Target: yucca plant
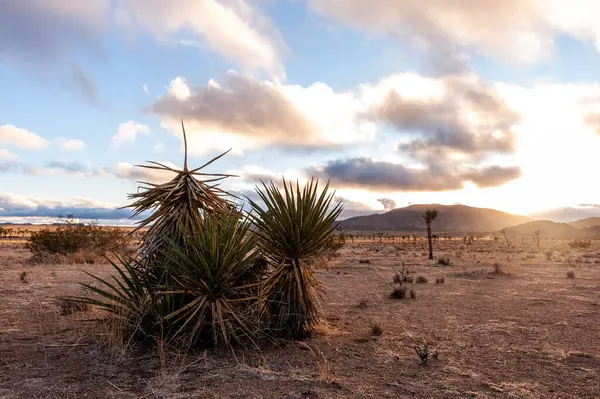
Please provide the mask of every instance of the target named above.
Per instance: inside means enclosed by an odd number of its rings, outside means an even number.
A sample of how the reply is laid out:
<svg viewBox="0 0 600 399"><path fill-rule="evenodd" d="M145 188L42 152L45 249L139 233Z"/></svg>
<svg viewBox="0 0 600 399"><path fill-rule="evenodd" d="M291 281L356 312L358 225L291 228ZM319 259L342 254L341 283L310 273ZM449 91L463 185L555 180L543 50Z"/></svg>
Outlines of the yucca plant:
<svg viewBox="0 0 600 399"><path fill-rule="evenodd" d="M343 204L339 203L331 207L334 193L328 194L329 183L320 191L318 181L313 178L301 189L298 181L295 188L283 178L283 191L272 182L268 185L263 183L261 188L255 187L264 207L247 197L251 209L250 218L255 227L254 231L258 238L258 247L273 267L273 272L264 280L265 309L268 313L274 330L290 338L300 339L310 335L312 328L319 319L318 302L322 290L314 268L321 261L325 261L323 256L329 237L335 228L335 221L341 212Z"/></svg>
<svg viewBox="0 0 600 399"><path fill-rule="evenodd" d="M258 334L258 313L256 307L258 296L258 283L261 278L259 270L257 275L256 250L256 236L250 233L250 222L237 211L233 210L228 215L206 215L200 225L195 226L193 232L185 236L185 250L175 242L164 251L168 260L172 283L169 288L160 292L164 295L174 295L177 302L183 304L179 309L166 316L165 320L178 327L174 335L184 341L187 347L200 342L216 346L227 346L233 343L255 338Z"/></svg>
<svg viewBox="0 0 600 399"><path fill-rule="evenodd" d="M82 284L84 289L95 295L88 297L74 297L68 298L77 302L96 306L112 315L119 330L125 334L128 341L134 339L159 338L162 319L161 308L165 309L165 298L160 298L152 295L151 285L144 275L140 275L134 266L135 260L131 258L117 255L118 263L108 260L117 273L118 277L113 276L109 279L103 279L87 272L84 272L94 278L100 285Z"/></svg>
<svg viewBox="0 0 600 399"><path fill-rule="evenodd" d="M147 165L137 165L138 167L171 172L175 174L174 178L167 183L157 184L146 182L140 182L143 186L139 192L128 195L134 202L126 207L133 209L133 217L137 216L144 212L151 211L151 215L139 223L134 232L149 226L143 234L139 254L139 265L148 273L156 279L161 280L161 275L165 273L163 252L164 246L175 244L183 246L186 242L183 236L187 233L194 235L197 228L202 225L201 220L207 215L221 215L229 212L235 205L226 198L232 196L218 187L218 182L230 176L226 174L220 174L202 173L203 169L225 155L228 151L217 156L199 167L189 170L187 162L187 141L185 129L182 120L182 126L184 142L184 164L181 170L174 169L160 163L149 161Z"/></svg>

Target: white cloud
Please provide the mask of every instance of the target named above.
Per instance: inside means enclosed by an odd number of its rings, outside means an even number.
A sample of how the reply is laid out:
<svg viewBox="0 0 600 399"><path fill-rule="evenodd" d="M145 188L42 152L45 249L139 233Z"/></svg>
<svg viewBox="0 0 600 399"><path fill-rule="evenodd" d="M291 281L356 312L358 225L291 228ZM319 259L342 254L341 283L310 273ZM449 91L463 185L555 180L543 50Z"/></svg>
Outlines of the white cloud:
<svg viewBox="0 0 600 399"><path fill-rule="evenodd" d="M115 174L120 178L124 179L154 183L163 183L173 178L175 173L169 171L145 168L134 165L124 162L119 162L115 168ZM176 170L181 168L171 163L163 160L161 163Z"/></svg>
<svg viewBox="0 0 600 399"><path fill-rule="evenodd" d="M19 128L13 125L0 125L0 145L11 146L23 149L38 150L46 148L49 144L48 140L34 133L22 128Z"/></svg>
<svg viewBox="0 0 600 399"><path fill-rule="evenodd" d="M18 160L19 160L19 156L5 149L0 148L0 164L6 162L14 162Z"/></svg>
<svg viewBox="0 0 600 399"><path fill-rule="evenodd" d="M76 139L57 138L55 141L59 146L62 150L67 151L75 152L76 151L82 151L86 149L87 147L86 143L81 140L77 139Z"/></svg>
<svg viewBox="0 0 600 399"><path fill-rule="evenodd" d="M185 100L191 96L191 92L188 86L185 78L178 76L172 80L167 88L168 94L177 99L181 101Z"/></svg>
<svg viewBox="0 0 600 399"><path fill-rule="evenodd" d="M148 84L143 84L142 86L142 90L143 90L145 94L149 94L149 89L147 85Z"/></svg>
<svg viewBox="0 0 600 399"><path fill-rule="evenodd" d="M150 129L147 125L135 123L132 119L130 121L120 124L117 132L111 139L111 146L114 148L119 147L127 143L134 143L136 139L139 134L150 134Z"/></svg>
<svg viewBox="0 0 600 399"><path fill-rule="evenodd" d="M531 63L548 57L553 53L555 36L566 35L585 41L592 41L600 48L600 24L597 17L600 13L600 3L596 0L555 0L551 1L535 0L464 0L458 1L436 0L423 1L409 0L381 0L370 2L362 0L307 0L309 8L331 19L359 29L412 41L435 52L446 50L454 51L464 49L473 50L481 54L517 63Z"/></svg>
<svg viewBox="0 0 600 399"><path fill-rule="evenodd" d="M263 148L271 145L289 148L310 149L325 149L373 139L375 132L375 124L366 120L357 120L357 116L365 107L353 92L336 93L324 83L315 83L305 88L298 85L286 85L273 81L262 81L230 71L225 77L223 86L211 78L205 86L192 88L180 77L174 79L169 86L167 95L160 98L150 109L162 117L161 126L173 132L177 137L181 137L180 117L184 118L190 152L199 155L216 150L234 149L232 153L241 154L248 150Z"/></svg>
<svg viewBox="0 0 600 399"><path fill-rule="evenodd" d="M252 70L263 70L275 76L283 76L283 71L279 54L284 45L280 35L267 18L248 0L230 0L225 2L216 0L179 0L175 2L168 2L161 0L118 0L119 21L128 28L141 27L152 33L158 40L186 44L198 44L228 59L233 60Z"/></svg>

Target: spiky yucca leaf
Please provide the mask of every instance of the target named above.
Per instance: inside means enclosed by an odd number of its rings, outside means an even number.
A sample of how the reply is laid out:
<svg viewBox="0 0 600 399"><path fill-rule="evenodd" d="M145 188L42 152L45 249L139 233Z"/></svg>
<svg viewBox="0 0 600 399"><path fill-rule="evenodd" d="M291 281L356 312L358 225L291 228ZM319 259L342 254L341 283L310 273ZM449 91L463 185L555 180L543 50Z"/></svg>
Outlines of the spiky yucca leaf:
<svg viewBox="0 0 600 399"><path fill-rule="evenodd" d="M320 191L317 180L313 178L301 190L298 181L295 188L283 179L283 192L272 182L268 185L264 183L262 189L257 187L256 190L265 207L248 198L252 211L250 217L256 228L255 232L259 238L258 243L260 249L276 269L264 282L264 291L268 310L275 328L292 338L301 338L309 334L313 325L319 320L318 299L321 288L313 267L321 259L329 237L335 228L334 223L343 208L341 202L331 207L334 193L328 193L329 183Z"/></svg>
<svg viewBox="0 0 600 399"><path fill-rule="evenodd" d="M133 217L147 211L153 212L150 216L140 222L135 231L150 226L143 235L140 250L140 263L150 274L160 274L163 259L160 255L163 247L168 246L167 242L175 242L182 246L186 242L183 238L185 232L193 233L203 219L205 215L220 215L228 212L234 205L226 198L231 195L220 188L217 182L233 175L204 173L200 171L225 155L228 151L221 154L197 168L189 170L187 163L187 139L182 121L185 155L183 169L177 170L156 162L149 162L149 165L138 165L139 167L175 173L174 179L162 184L140 182L144 185L138 193L130 194L129 198L135 201L127 207L133 208Z"/></svg>
<svg viewBox="0 0 600 399"><path fill-rule="evenodd" d="M90 284L81 284L85 289L93 294L93 297L71 297L70 299L78 302L96 306L112 314L119 322L119 327L132 336L142 336L148 338L156 332L160 319L160 313L156 299L152 295L152 288L150 282L138 273L134 266L135 261L131 258L117 256L120 267L116 262L109 260L110 264L116 270L119 277L112 276L112 279L103 279L90 273L84 272L100 283L98 287Z"/></svg>
<svg viewBox="0 0 600 399"><path fill-rule="evenodd" d="M225 215L205 215L201 226L196 226L192 233L185 236L187 251L175 244L166 250L172 281L171 286L162 293L179 297L184 305L166 317L166 320L178 326L176 335L189 345L202 341L218 346L227 346L232 343L256 336L256 315L257 283L254 275L256 239L254 235L249 234L250 224L247 219L243 219L236 209Z"/></svg>

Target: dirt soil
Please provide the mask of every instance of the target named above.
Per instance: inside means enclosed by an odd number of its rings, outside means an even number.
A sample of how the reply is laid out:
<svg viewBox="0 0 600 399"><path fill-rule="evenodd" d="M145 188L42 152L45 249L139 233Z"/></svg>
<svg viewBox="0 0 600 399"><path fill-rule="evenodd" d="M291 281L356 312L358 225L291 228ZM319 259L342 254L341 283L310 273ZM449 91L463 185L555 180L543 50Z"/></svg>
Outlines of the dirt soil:
<svg viewBox="0 0 600 399"><path fill-rule="evenodd" d="M61 316L57 297L81 293L79 283L92 281L82 270L106 277L111 274L111 265L30 265L25 262L30 255L19 241L0 241L0 398L305 398L600 398L600 241L585 249L571 249L567 241L542 240L540 249L530 239L515 239L512 246L490 240L477 240L466 246L461 239L435 243L436 257L450 257L450 267L427 260L426 242L381 242L377 239L350 242L328 269L318 272L327 294L323 308L325 320L315 338L255 350L213 351L185 355L149 353L132 355L121 351L97 322L102 315L94 309ZM416 291L416 299L391 299L393 272L404 265L429 282L409 285ZM438 359L431 358L426 366L421 365L414 348L424 340L439 353ZM379 336L373 334L375 324L383 331ZM444 276L446 283L436 284L436 278ZM575 278L567 278L568 271L574 271Z"/></svg>

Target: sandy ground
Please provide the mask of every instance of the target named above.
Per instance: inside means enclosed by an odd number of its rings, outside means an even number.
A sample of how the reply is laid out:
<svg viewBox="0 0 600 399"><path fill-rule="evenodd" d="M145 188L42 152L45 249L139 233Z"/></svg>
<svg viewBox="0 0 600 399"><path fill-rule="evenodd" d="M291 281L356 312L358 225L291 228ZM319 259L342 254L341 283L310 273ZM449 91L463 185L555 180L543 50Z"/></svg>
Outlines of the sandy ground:
<svg viewBox="0 0 600 399"><path fill-rule="evenodd" d="M468 246L459 240L436 243L436 256L449 256L451 267L428 261L424 242L413 243L368 241L349 243L329 268L319 273L328 295L323 305L325 321L314 339L260 349L220 353L209 351L187 356L171 354L162 359L155 353L141 355L123 355L94 320L101 316L93 310L61 316L56 301L59 296L80 293L79 282L91 281L81 270L105 276L112 272L109 265L29 265L24 262L29 256L22 242L0 241L0 398L297 398L600 398L600 242L585 249L571 249L566 242L543 241L539 249L529 240L515 239L512 248L501 242L479 240ZM397 300L388 298L393 289L392 275L403 263L430 282L412 285L418 295L416 299ZM413 344L423 339L439 351L439 359L420 366ZM379 337L372 334L373 324L381 327L383 332ZM504 273L494 273L494 264L499 263ZM445 276L445 284L434 283L439 276ZM567 278L567 271L575 271L575 279Z"/></svg>

